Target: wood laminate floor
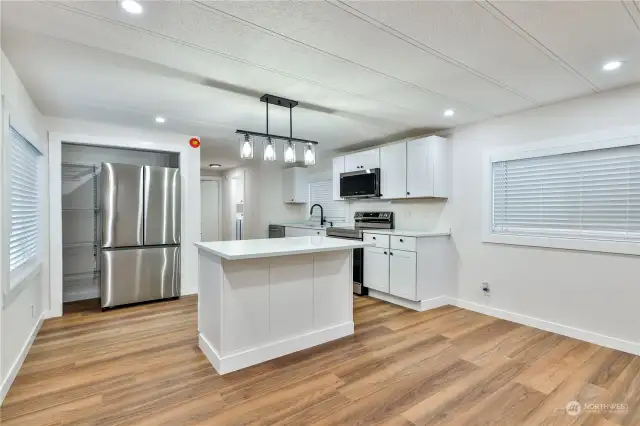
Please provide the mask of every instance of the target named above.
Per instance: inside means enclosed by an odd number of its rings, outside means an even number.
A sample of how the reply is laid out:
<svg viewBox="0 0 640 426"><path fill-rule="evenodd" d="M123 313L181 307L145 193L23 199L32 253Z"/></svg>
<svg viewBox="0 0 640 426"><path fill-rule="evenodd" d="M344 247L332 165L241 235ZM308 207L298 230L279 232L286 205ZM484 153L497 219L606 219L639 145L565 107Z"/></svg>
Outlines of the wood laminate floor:
<svg viewBox="0 0 640 426"><path fill-rule="evenodd" d="M46 320L0 412L2 426L23 425L289 425L570 425L595 426L640 425L640 357L523 326L454 307L442 307L422 314L367 298L355 298L356 335L223 376L216 373L196 346L196 297L186 297L179 300L103 312L80 309L61 318ZM585 406L579 416L568 416L564 407L574 399ZM626 404L613 411L586 404Z"/></svg>

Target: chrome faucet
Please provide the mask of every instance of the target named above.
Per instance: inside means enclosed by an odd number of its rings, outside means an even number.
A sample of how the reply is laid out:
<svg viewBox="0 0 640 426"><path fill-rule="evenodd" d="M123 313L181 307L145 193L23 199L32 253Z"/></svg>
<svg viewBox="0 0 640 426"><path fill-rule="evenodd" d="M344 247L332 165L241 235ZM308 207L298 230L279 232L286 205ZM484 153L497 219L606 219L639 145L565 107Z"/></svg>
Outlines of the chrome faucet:
<svg viewBox="0 0 640 426"><path fill-rule="evenodd" d="M317 206L319 207L321 211L320 214L321 216L320 221L320 225L323 226L326 222L323 211L323 207L319 204L315 204L311 206L309 215L310 214L311 216L313 213L314 208Z"/></svg>

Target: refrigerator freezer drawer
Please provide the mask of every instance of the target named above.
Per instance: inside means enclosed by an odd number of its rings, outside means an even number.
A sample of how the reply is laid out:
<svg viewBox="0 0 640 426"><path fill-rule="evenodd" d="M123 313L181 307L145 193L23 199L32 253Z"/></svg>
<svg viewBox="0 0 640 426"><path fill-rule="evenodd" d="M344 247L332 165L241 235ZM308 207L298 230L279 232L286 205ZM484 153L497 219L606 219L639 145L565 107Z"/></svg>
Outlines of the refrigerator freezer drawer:
<svg viewBox="0 0 640 426"><path fill-rule="evenodd" d="M180 203L181 199L180 192L180 176L179 169L150 166L144 166L145 181L144 186L144 245L168 245L180 243Z"/></svg>
<svg viewBox="0 0 640 426"><path fill-rule="evenodd" d="M110 163L102 163L101 175L103 222L102 247L107 248L133 246L139 246L143 244L143 230L142 226L143 208L143 168L138 166Z"/></svg>
<svg viewBox="0 0 640 426"><path fill-rule="evenodd" d="M180 247L157 247L153 248L138 248L102 251L101 294L101 303L103 308L133 303L177 297L180 295Z"/></svg>

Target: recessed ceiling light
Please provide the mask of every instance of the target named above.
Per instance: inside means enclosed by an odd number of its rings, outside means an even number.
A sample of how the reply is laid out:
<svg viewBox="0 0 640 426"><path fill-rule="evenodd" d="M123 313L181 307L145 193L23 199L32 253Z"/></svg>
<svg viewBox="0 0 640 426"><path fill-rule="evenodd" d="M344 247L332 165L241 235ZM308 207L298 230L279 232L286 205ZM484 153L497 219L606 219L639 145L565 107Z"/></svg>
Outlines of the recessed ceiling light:
<svg viewBox="0 0 640 426"><path fill-rule="evenodd" d="M617 69L621 67L622 66L622 62L617 60L613 61L611 61L604 64L602 68L605 71L612 71Z"/></svg>
<svg viewBox="0 0 640 426"><path fill-rule="evenodd" d="M222 166L219 164L209 164L209 167L212 168L219 168Z"/></svg>
<svg viewBox="0 0 640 426"><path fill-rule="evenodd" d="M167 120L164 117L158 116L155 119L156 123L163 123Z"/></svg>
<svg viewBox="0 0 640 426"><path fill-rule="evenodd" d="M444 116L449 117L453 116L455 113L456 112L452 109L448 109L444 111Z"/></svg>
<svg viewBox="0 0 640 426"><path fill-rule="evenodd" d="M140 3L139 3L135 0L122 0L121 3L121 7L127 12L133 14L141 14L143 10L143 9Z"/></svg>

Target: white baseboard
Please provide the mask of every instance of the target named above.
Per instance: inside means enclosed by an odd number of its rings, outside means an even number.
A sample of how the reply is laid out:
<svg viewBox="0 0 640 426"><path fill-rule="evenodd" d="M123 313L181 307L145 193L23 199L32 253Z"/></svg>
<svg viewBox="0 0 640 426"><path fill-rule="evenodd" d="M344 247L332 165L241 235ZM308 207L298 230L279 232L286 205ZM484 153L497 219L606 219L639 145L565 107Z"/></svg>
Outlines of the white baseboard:
<svg viewBox="0 0 640 426"><path fill-rule="evenodd" d="M452 299L452 304L459 307L513 322L547 331L610 348L636 355L640 355L640 343L628 341L556 323L533 317L480 304L459 299Z"/></svg>
<svg viewBox="0 0 640 426"><path fill-rule="evenodd" d="M245 350L222 357L220 355L203 335L199 333L199 346L207 358L211 363L219 374L225 374L295 352L325 343L334 340L354 334L354 323L350 321L341 324L299 335L265 345Z"/></svg>
<svg viewBox="0 0 640 426"><path fill-rule="evenodd" d="M447 296L443 296L421 301L412 301L374 290L369 289L369 295L374 298L401 306L418 311L424 311L447 305L451 305L528 326L603 346L640 356L640 343L628 341L569 326L564 325L545 320L468 301Z"/></svg>
<svg viewBox="0 0 640 426"><path fill-rule="evenodd" d="M18 357L10 368L6 378L0 388L0 404L1 406L25 359L43 323L46 316L44 311L40 316L36 324L29 337L25 343Z"/></svg>
<svg viewBox="0 0 640 426"><path fill-rule="evenodd" d="M447 296L441 296L425 300L417 301L413 301L395 296L390 294L370 289L369 290L369 296L384 301L411 309L417 311L424 311L447 305L454 304L453 299Z"/></svg>

